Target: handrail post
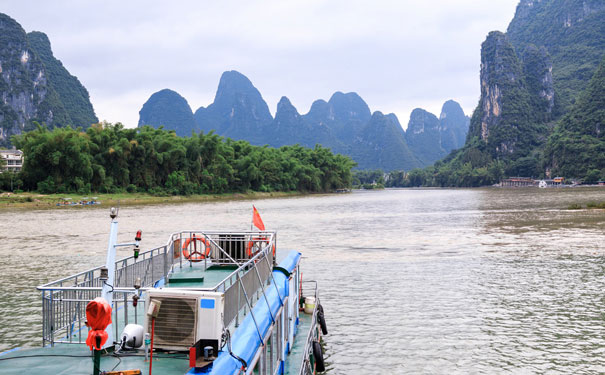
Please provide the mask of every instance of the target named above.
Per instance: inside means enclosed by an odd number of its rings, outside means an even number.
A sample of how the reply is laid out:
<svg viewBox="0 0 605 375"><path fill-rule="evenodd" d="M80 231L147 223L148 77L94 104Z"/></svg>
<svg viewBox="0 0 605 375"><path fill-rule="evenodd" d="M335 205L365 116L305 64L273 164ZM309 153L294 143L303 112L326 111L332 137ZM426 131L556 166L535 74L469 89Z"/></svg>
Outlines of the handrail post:
<svg viewBox="0 0 605 375"><path fill-rule="evenodd" d="M182 268L182 248L183 244L182 239L182 232L180 232L179 235L179 263L181 270Z"/></svg>
<svg viewBox="0 0 605 375"><path fill-rule="evenodd" d="M281 308L284 304L282 299L279 293L279 289L273 276L273 271L272 273L271 268L268 259L265 259L269 268L270 275L276 290L278 298L280 302L280 306Z"/></svg>
<svg viewBox="0 0 605 375"><path fill-rule="evenodd" d="M50 331L50 335L51 347L55 346L54 345L54 334L53 329L54 323L53 321L54 317L53 294L53 290L49 291L50 301L50 328L49 326Z"/></svg>
<svg viewBox="0 0 605 375"><path fill-rule="evenodd" d="M124 326L128 325L128 302L127 293L123 293L124 305ZM118 337L115 338L119 339Z"/></svg>
<svg viewBox="0 0 605 375"><path fill-rule="evenodd" d="M155 278L153 273L153 269L155 268L153 265L153 249L151 252L151 259L149 259L149 264L151 264L151 283L154 284L155 284Z"/></svg>
<svg viewBox="0 0 605 375"><path fill-rule="evenodd" d="M255 263L254 267L256 274L258 278L262 293L265 299L265 301L268 307L268 310L270 314L272 321L273 324L275 324L275 319L272 312L271 311L271 307L268 300L264 290L264 282L263 282L259 272L258 269L258 267ZM278 292L278 296L279 298L279 294Z"/></svg>
<svg viewBox="0 0 605 375"><path fill-rule="evenodd" d="M252 312L252 307L249 301L248 296L242 281L240 280L242 279L238 277L239 282L242 287L246 301L250 310L250 313L252 317L255 324L256 329L260 339L261 343L263 343L263 338L254 315L253 310Z"/></svg>
<svg viewBox="0 0 605 375"><path fill-rule="evenodd" d="M239 312L241 305L241 296L240 287L238 283L238 287L237 289L238 293L237 298L237 306L236 319L235 326L236 328L239 327ZM237 273L236 275L236 282L237 280ZM238 273L239 275L239 272Z"/></svg>
<svg viewBox="0 0 605 375"><path fill-rule="evenodd" d="M47 329L47 314L45 304L45 298L46 292L44 289L42 292L42 305L43 325L42 329L43 333L43 347L45 346Z"/></svg>
<svg viewBox="0 0 605 375"><path fill-rule="evenodd" d="M167 276L168 270L168 248L166 244L164 247L164 278L168 277Z"/></svg>

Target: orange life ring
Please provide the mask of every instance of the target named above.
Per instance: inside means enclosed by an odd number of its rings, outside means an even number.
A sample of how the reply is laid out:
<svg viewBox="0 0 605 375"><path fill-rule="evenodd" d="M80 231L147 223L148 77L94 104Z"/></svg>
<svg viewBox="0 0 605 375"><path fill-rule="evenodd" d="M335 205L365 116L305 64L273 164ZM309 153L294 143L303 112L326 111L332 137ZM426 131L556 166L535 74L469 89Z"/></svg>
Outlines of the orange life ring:
<svg viewBox="0 0 605 375"><path fill-rule="evenodd" d="M267 244L269 244L269 240L268 238L264 236L259 236L261 237L253 237L248 243L246 249L246 253L248 257L250 257L254 255L252 251L253 247L260 242L261 244L263 241ZM276 248L274 243L272 249L273 255L274 258L275 256Z"/></svg>
<svg viewBox="0 0 605 375"><path fill-rule="evenodd" d="M210 251L210 247L205 238L203 237L197 237L195 234L191 237L186 239L184 243L182 248L183 256L188 260L192 262L199 262L203 260L209 256ZM199 241L203 244L205 251L202 252L197 250L197 241ZM193 251L189 254L189 245L193 240Z"/></svg>

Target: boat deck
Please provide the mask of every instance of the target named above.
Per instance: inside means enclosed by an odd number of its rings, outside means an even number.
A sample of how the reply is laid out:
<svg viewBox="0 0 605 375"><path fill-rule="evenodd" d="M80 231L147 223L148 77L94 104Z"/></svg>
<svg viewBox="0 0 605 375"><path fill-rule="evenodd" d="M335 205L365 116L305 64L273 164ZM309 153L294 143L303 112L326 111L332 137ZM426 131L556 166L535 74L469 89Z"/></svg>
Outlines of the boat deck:
<svg viewBox="0 0 605 375"><path fill-rule="evenodd" d="M36 369L35 373L44 374L70 375L77 374L88 374L92 372L92 352L83 344L58 344L53 347L24 349L14 350L0 354L0 372L4 375L23 375L24 369ZM298 333L295 338L295 342L286 362L285 375L299 374L307 334L311 324L312 316L301 313L299 319ZM148 374L149 362L145 359L143 351L138 351L116 357L111 355L104 355L101 359L101 371L137 369L141 370L143 374ZM153 360L153 372L158 374L171 375L184 375L189 369L188 355L184 353L154 353Z"/></svg>
<svg viewBox="0 0 605 375"><path fill-rule="evenodd" d="M93 369L92 352L83 344L58 344L52 347L16 350L0 355L0 372L4 375L43 374L69 375L78 374L91 374ZM111 355L105 355L101 357L101 371L140 369L143 374L148 374L149 362L145 360L144 353L140 352L135 352L127 354L118 357ZM169 375L184 375L189 369L188 356L184 353L169 354L159 353L154 353L153 360L153 373Z"/></svg>
<svg viewBox="0 0 605 375"><path fill-rule="evenodd" d="M166 286L170 288L213 288L219 284L219 283L236 270L236 266L226 266L210 265L206 270L202 262L190 265L185 263L182 267L178 266L174 266L174 272L168 276L168 282Z"/></svg>
<svg viewBox="0 0 605 375"><path fill-rule="evenodd" d="M21 375L25 373L48 374L91 374L93 369L92 353L86 345L77 343L71 344L59 343L52 347L30 348L17 348L0 354L0 373L4 375ZM215 287L235 270L235 266L210 266L205 268L203 262L191 265L184 263L182 267L175 265L172 272L167 278L166 288L197 288L210 289ZM149 373L149 361L145 359L144 346L138 350L118 354L104 354L101 359L101 372L140 369L144 375ZM154 352L153 359L153 372L157 374L170 375L184 375L190 368L187 353ZM294 344L286 361L285 374L299 374L305 343L312 321L312 316L301 313ZM125 323L121 316L129 316L129 323L135 323L143 325L145 321L145 309L142 303L136 309L128 302L125 313L123 305L113 313L119 315L117 329L113 326L114 332L122 332ZM76 342L86 338L87 328L74 332L72 339ZM243 320L245 316L241 314L239 319Z"/></svg>
<svg viewBox="0 0 605 375"><path fill-rule="evenodd" d="M295 336L293 345L290 353L287 358L284 375L300 374L300 367L304 354L305 345L309 329L311 329L312 315L301 312L299 317L298 334Z"/></svg>

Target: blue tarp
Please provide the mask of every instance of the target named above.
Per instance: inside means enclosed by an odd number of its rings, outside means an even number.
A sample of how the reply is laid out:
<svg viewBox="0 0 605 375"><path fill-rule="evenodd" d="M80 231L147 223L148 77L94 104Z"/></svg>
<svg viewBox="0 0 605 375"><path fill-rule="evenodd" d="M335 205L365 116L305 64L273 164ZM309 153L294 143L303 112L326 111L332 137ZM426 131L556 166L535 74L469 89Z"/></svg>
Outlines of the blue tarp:
<svg viewBox="0 0 605 375"><path fill-rule="evenodd" d="M263 295L252 310L253 314L248 314L244 320L234 333L231 339L233 353L250 364L258 348L261 344L261 337L265 336L273 322L272 319L279 310L285 297L289 295L288 286L288 280L282 272L277 271L273 271L273 275L277 288L272 284L267 287L265 291L268 303ZM211 369L203 371L196 371L192 369L186 374L200 374L204 373L225 375L237 373L243 364L228 353L226 346L213 363ZM298 263L302 253L295 251L291 251L288 255L278 266L292 272Z"/></svg>

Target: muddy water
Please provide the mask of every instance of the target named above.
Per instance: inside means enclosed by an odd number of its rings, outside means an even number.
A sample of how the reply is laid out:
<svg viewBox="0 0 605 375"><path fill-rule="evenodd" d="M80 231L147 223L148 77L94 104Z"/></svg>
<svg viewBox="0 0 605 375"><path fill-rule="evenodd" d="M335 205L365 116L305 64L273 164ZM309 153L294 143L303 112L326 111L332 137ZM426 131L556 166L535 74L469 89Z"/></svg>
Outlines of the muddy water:
<svg viewBox="0 0 605 375"><path fill-rule="evenodd" d="M553 189L391 190L255 201L268 229L278 230L278 248L302 250L304 278L318 280L330 334L325 338L330 374L420 373L579 372L605 372L603 358L605 347L605 210L566 210L570 204L605 200L605 188ZM37 285L103 263L109 228L108 207L79 207L37 211L0 211L0 350L41 344L40 295L34 290ZM252 201L227 202L123 208L120 213L120 240L129 241L137 229L143 229L143 244L150 247L165 243L170 233L182 229L247 230L250 224Z"/></svg>

